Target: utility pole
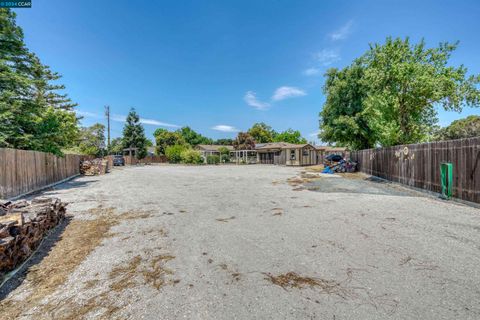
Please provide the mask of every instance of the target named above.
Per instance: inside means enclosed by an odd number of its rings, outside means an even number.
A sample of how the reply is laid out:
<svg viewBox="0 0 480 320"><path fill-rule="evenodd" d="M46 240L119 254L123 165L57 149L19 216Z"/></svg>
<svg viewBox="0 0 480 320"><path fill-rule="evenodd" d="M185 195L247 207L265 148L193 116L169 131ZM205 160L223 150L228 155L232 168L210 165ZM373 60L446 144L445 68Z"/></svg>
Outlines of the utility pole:
<svg viewBox="0 0 480 320"><path fill-rule="evenodd" d="M105 106L105 115L107 119L107 150L110 151L110 106L106 105L108 106Z"/></svg>

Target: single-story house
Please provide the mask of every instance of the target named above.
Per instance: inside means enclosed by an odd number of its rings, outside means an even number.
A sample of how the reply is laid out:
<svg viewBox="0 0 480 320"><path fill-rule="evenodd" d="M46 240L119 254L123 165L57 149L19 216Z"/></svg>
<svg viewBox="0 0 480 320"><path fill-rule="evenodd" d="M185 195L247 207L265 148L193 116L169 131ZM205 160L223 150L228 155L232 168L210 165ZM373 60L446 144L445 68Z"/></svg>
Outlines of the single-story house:
<svg viewBox="0 0 480 320"><path fill-rule="evenodd" d="M282 148L286 144L282 142L278 142L276 143L264 143L255 145L255 150L257 153L257 163L266 164L285 164L285 156L282 152Z"/></svg>
<svg viewBox="0 0 480 320"><path fill-rule="evenodd" d="M225 146L230 152L230 157L233 162L242 163L270 164L292 166L304 166L322 164L325 156L332 153L345 155L346 149L337 147L317 146L309 144L295 144L283 142L276 142L272 143L262 143L256 144L254 150L235 150L233 146L215 145L197 145L195 148L200 151L205 162L208 155L220 155L219 149Z"/></svg>
<svg viewBox="0 0 480 320"><path fill-rule="evenodd" d="M283 142L278 142L272 143L257 144L255 149L257 152L257 163L266 164L272 164L292 166L299 166L314 165L320 163L317 155L317 151L315 147L309 144L295 144Z"/></svg>
<svg viewBox="0 0 480 320"><path fill-rule="evenodd" d="M200 144L195 147L196 150L200 151L201 155L205 162L206 162L207 157L211 155L216 155L220 156L220 153L219 149L223 147L223 148L227 148L230 152L231 157L234 151L234 147L229 145L208 145Z"/></svg>
<svg viewBox="0 0 480 320"><path fill-rule="evenodd" d="M314 165L318 164L317 150L310 144L288 144L281 149L285 151L286 163L284 163L288 166L303 166Z"/></svg>

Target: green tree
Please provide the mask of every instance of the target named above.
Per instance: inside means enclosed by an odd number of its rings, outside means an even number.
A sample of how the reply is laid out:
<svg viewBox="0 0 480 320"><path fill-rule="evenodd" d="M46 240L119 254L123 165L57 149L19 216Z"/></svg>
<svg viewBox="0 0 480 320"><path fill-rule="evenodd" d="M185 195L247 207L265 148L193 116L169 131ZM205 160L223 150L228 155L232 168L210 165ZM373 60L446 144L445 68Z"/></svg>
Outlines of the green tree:
<svg viewBox="0 0 480 320"><path fill-rule="evenodd" d="M277 134L271 127L266 124L262 122L260 123L256 123L246 132L252 136L256 143L266 143L273 142Z"/></svg>
<svg viewBox="0 0 480 320"><path fill-rule="evenodd" d="M33 135L34 119L39 113L31 98L30 89L32 82L28 73L28 63L29 53L23 41L23 32L21 28L15 24L16 13L8 9L0 9L0 120L0 147L23 148L28 146L29 140Z"/></svg>
<svg viewBox="0 0 480 320"><path fill-rule="evenodd" d="M155 138L156 144L156 153L159 155L166 155L166 149L168 146L179 145L185 145L187 144L185 140L180 133L176 132L172 132L162 128L160 128L155 130L153 134Z"/></svg>
<svg viewBox="0 0 480 320"><path fill-rule="evenodd" d="M452 122L449 126L439 129L435 136L433 139L439 141L444 140L451 140L456 139L476 137L480 137L480 116L475 115L471 115L463 119L456 120Z"/></svg>
<svg viewBox="0 0 480 320"><path fill-rule="evenodd" d="M244 132L239 132L236 139L233 142L233 146L234 146L236 150L251 150L255 149L255 142L253 138L248 133Z"/></svg>
<svg viewBox="0 0 480 320"><path fill-rule="evenodd" d="M105 148L105 125L97 123L89 127L81 128L80 133L80 137L78 145L80 153L98 157L102 156L104 152Z"/></svg>
<svg viewBox="0 0 480 320"><path fill-rule="evenodd" d="M218 150L220 154L220 158L221 162L229 162L230 160L230 150L226 147L222 147L224 146L220 147L219 146Z"/></svg>
<svg viewBox="0 0 480 320"><path fill-rule="evenodd" d="M62 149L72 148L79 137L78 119L75 113L70 111L56 109L50 106L44 110L44 111L40 120L35 123L35 132L29 144L29 149L38 150L52 153L58 155L63 155Z"/></svg>
<svg viewBox="0 0 480 320"><path fill-rule="evenodd" d="M213 144L213 140L202 135L196 132L189 127L187 126L182 128L175 131L178 133L182 136L186 143L187 143L192 146L195 146L201 144Z"/></svg>
<svg viewBox="0 0 480 320"><path fill-rule="evenodd" d="M278 133L275 137L274 141L277 142L285 142L295 144L306 144L307 140L301 136L301 135L300 131L291 129L288 129L288 130Z"/></svg>
<svg viewBox="0 0 480 320"><path fill-rule="evenodd" d="M123 141L121 137L118 137L111 140L109 153L112 154L122 154L123 150Z"/></svg>
<svg viewBox="0 0 480 320"><path fill-rule="evenodd" d="M0 147L8 147L52 152L60 155L63 148L68 147L77 140L78 130L78 120L73 111L74 104L64 95L57 93L57 90L65 89L63 85L53 84L61 77L56 73L52 72L49 67L42 64L38 58L26 48L23 39L23 31L15 22L16 14L8 9L0 9L0 128Z"/></svg>
<svg viewBox="0 0 480 320"><path fill-rule="evenodd" d="M167 146L165 150L165 155L170 163L180 163L182 160L182 153L187 150L189 148L185 145L170 145L172 146Z"/></svg>
<svg viewBox="0 0 480 320"><path fill-rule="evenodd" d="M140 122L140 117L136 112L134 108L132 108L127 116L125 125L123 131L123 148L136 148L136 152L135 154L137 159L141 159L145 158L147 154L146 139L144 132L144 128Z"/></svg>
<svg viewBox="0 0 480 320"><path fill-rule="evenodd" d="M456 49L458 44L442 43L437 47L427 48L423 40L416 44L411 44L408 38L404 39L387 38L385 44L375 44L349 68L353 69L356 64L361 66L361 76L354 74L356 84L338 88L339 82L327 91L327 95L338 95L338 97L327 96L326 106L329 113L342 115L346 112L331 110L336 108L345 109L345 106L331 101L348 101L360 99L361 103L356 103L354 117L350 116L336 122L321 114L321 131L326 131L320 135L327 138L332 142L340 142L351 144L355 147L378 145L386 146L427 141L430 137L437 121L436 114L436 106L446 110L461 111L464 106L477 106L480 101L480 91L476 88L480 81L480 76L467 76L467 70L464 66L454 67L448 64L452 52ZM351 134L355 142L348 143L344 137ZM345 129L350 125L354 127L353 133ZM371 136L373 140L364 141L366 136ZM340 72L346 72L348 77L348 69Z"/></svg>
<svg viewBox="0 0 480 320"><path fill-rule="evenodd" d="M347 146L352 149L365 149L373 147L376 141L373 131L370 127L368 115L364 110L363 102L367 97L367 88L362 80L366 71L359 58L352 65L341 70L333 69L329 69L325 75L326 79L323 90L326 97L326 101L320 114L320 129L319 138L324 142Z"/></svg>
<svg viewBox="0 0 480 320"><path fill-rule="evenodd" d="M181 162L187 164L199 164L203 163L203 159L200 152L196 150L189 148L190 149L185 149L185 150L181 152Z"/></svg>
<svg viewBox="0 0 480 320"><path fill-rule="evenodd" d="M231 145L229 146L233 145L233 141L235 140L227 138L223 138L221 139L217 139L217 140L213 142L213 144L218 145Z"/></svg>

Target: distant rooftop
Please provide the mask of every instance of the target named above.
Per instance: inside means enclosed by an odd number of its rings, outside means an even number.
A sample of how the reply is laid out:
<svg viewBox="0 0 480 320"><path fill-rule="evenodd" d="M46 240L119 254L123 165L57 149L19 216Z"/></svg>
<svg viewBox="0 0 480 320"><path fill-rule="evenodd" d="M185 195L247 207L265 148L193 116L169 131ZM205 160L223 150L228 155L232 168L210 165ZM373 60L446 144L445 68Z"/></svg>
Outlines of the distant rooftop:
<svg viewBox="0 0 480 320"><path fill-rule="evenodd" d="M219 149L223 147L228 149L229 151L233 151L234 149L234 147L229 145L210 145L200 144L196 146L197 148L198 149L206 151L219 151Z"/></svg>

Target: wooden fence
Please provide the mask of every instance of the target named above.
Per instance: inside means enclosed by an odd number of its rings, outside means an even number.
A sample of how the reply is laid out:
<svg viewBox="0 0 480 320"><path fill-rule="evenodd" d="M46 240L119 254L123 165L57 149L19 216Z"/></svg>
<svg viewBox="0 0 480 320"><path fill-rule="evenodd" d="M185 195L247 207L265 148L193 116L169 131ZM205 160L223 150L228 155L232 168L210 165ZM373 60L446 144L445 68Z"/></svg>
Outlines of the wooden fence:
<svg viewBox="0 0 480 320"><path fill-rule="evenodd" d="M140 160L133 156L124 156L126 166L127 165L145 164L160 163L164 163L168 162L166 156L160 155L149 155L144 158Z"/></svg>
<svg viewBox="0 0 480 320"><path fill-rule="evenodd" d="M139 160L137 159L133 156L122 156L124 157L125 165L147 164L156 163L164 163L168 162L166 156L160 155L149 155L144 158L145 159ZM114 155L110 155L103 158L109 162L109 167L112 168L113 166L113 161Z"/></svg>
<svg viewBox="0 0 480 320"><path fill-rule="evenodd" d="M62 158L49 153L34 151L0 148L0 199L6 199L30 192L79 174L79 164L83 156L77 155L66 155Z"/></svg>
<svg viewBox="0 0 480 320"><path fill-rule="evenodd" d="M405 145L385 148L371 149L351 152L351 158L359 163L359 170L368 174L414 187L428 190L434 192L441 192L440 167L441 162L449 162L453 164L453 196L463 200L480 203L480 137L437 142Z"/></svg>

